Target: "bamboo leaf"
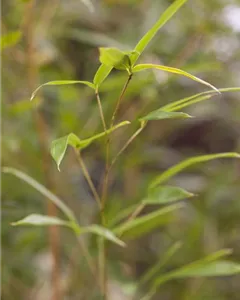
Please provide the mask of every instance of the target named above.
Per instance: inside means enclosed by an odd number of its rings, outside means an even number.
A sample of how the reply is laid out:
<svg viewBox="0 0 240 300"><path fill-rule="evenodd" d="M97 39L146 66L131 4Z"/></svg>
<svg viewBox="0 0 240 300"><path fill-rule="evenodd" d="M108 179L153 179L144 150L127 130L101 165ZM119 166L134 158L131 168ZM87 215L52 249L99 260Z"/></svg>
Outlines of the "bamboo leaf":
<svg viewBox="0 0 240 300"><path fill-rule="evenodd" d="M161 27L174 15L187 0L177 0L173 2L173 4L168 7L166 11L162 14L158 20L154 25L142 38L138 43L134 49L136 52L132 58L132 63L134 64L137 60L146 47L150 42L156 34Z"/></svg>
<svg viewBox="0 0 240 300"><path fill-rule="evenodd" d="M184 169L195 164L208 161L215 159L222 158L240 158L240 154L232 152L227 153L211 154L209 155L197 156L187 159L172 167L167 170L153 180L150 185L150 188L153 188L160 184L161 184L167 180L183 170Z"/></svg>
<svg viewBox="0 0 240 300"><path fill-rule="evenodd" d="M193 80L202 84L210 87L217 92L220 93L219 90L209 83L187 72L180 69L175 68L161 65L149 64L140 64L135 66L134 65L132 72L133 70L133 73L148 69L156 69L184 76L189 78Z"/></svg>
<svg viewBox="0 0 240 300"><path fill-rule="evenodd" d="M120 50L116 48L105 48L101 47L103 48L99 48L100 52L100 62L105 65L111 67L121 70L126 70L130 68L130 59L127 53Z"/></svg>
<svg viewBox="0 0 240 300"><path fill-rule="evenodd" d="M183 268L180 270L175 272L175 273L172 278L176 278L197 277L202 277L223 276L227 276L236 274L240 274L240 264L228 261L215 261L207 264L199 265L194 267L188 268Z"/></svg>
<svg viewBox="0 0 240 300"><path fill-rule="evenodd" d="M76 219L73 212L66 206L64 202L38 182L31 177L24 173L16 169L8 167L3 167L1 172L11 174L24 181L27 183L56 205L71 221L75 222L77 220Z"/></svg>
<svg viewBox="0 0 240 300"><path fill-rule="evenodd" d="M69 145L76 149L81 150L85 148L91 144L94 141L109 134L118 128L130 124L130 122L126 121L124 121L120 123L103 132L86 139L79 139L75 134L71 133L66 136L65 136L53 141L51 147L51 154L53 158L57 164L58 169L60 172L60 165L63 159L67 149L68 144Z"/></svg>
<svg viewBox="0 0 240 300"><path fill-rule="evenodd" d="M183 189L178 187L170 186L157 186L149 191L148 195L143 201L142 199L142 203L146 205L153 204L165 204L173 202L192 197L195 195L191 193L190 193Z"/></svg>
<svg viewBox="0 0 240 300"><path fill-rule="evenodd" d="M30 100L32 101L36 95L39 90L44 86L54 85L65 85L78 84L82 84L86 85L91 88L94 89L95 89L95 87L93 83L86 81L69 80L60 80L58 81L52 81L45 83L41 85L32 93L31 98Z"/></svg>
<svg viewBox="0 0 240 300"><path fill-rule="evenodd" d="M97 235L102 237L106 239L123 247L124 247L127 245L117 237L113 232L108 229L98 225L92 225L87 227L86 227L82 230L85 232L90 232Z"/></svg>
<svg viewBox="0 0 240 300"><path fill-rule="evenodd" d="M157 109L157 110L151 112L145 116L139 119L140 120L148 121L152 120L156 120L171 119L178 118L183 119L188 118L192 118L191 116L185 113L181 112L168 112L161 109Z"/></svg>
<svg viewBox="0 0 240 300"><path fill-rule="evenodd" d="M60 170L60 164L62 160L63 159L68 145L70 145L75 148L78 148L81 142L81 141L75 134L71 133L68 135L53 141L51 147L51 154L55 161L56 161L59 172Z"/></svg>
<svg viewBox="0 0 240 300"><path fill-rule="evenodd" d="M161 109L165 111L175 111L180 109L184 107L192 104L195 103L206 100L210 98L215 95L216 95L216 92L212 90L211 90L196 94L192 96L181 99L177 101L175 101L162 107ZM222 93L229 92L238 92L240 91L240 87L233 87L231 88L222 88L218 90Z"/></svg>
<svg viewBox="0 0 240 300"><path fill-rule="evenodd" d="M169 206L158 210L141 217L136 218L130 221L127 220L127 221L122 224L118 226L113 230L116 235L118 235L122 236L126 238L135 238L139 236L141 236L158 227L164 225L170 221L172 217L172 212L182 207L182 205L180 204L176 204Z"/></svg>
<svg viewBox="0 0 240 300"><path fill-rule="evenodd" d="M65 221L59 218L45 215L37 214L32 214L24 218L23 219L12 223L11 225L15 226L24 225L45 226L60 225L66 226L70 226L70 222Z"/></svg>
<svg viewBox="0 0 240 300"><path fill-rule="evenodd" d="M110 73L113 68L113 67L102 64L101 64L96 73L95 74L93 81L94 84L96 89L100 88L99 87L102 83L107 77Z"/></svg>
<svg viewBox="0 0 240 300"><path fill-rule="evenodd" d="M239 270L239 265L234 264L234 267L230 261L228 266L225 264L223 265L220 259L229 255L232 253L232 249L222 249L210 254L203 258L186 265L177 269L160 276L154 280L152 291L155 291L162 284L170 280L175 278L196 277L219 276L236 274Z"/></svg>

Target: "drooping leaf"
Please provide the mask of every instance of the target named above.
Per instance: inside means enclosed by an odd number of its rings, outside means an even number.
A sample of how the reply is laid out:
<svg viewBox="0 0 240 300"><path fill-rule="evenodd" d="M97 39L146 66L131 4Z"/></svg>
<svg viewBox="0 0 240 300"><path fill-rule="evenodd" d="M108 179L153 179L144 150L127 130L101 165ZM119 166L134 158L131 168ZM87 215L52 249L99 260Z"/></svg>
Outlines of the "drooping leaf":
<svg viewBox="0 0 240 300"><path fill-rule="evenodd" d="M187 0L177 0L173 2L173 4L168 7L166 11L162 14L158 20L153 26L142 38L138 43L135 48L136 54L133 56L132 61L133 65L134 64L145 48L150 42L156 34L161 27L172 17Z"/></svg>
<svg viewBox="0 0 240 300"><path fill-rule="evenodd" d="M1 50L5 49L5 48L13 46L19 42L22 36L22 35L21 31L17 30L18 31L13 31L8 33L1 36Z"/></svg>
<svg viewBox="0 0 240 300"><path fill-rule="evenodd" d="M51 154L55 161L56 161L59 172L60 170L60 164L62 160L63 159L68 145L70 145L75 148L78 148L81 142L81 141L75 134L71 133L68 135L53 141L51 145Z"/></svg>
<svg viewBox="0 0 240 300"><path fill-rule="evenodd" d="M31 100L33 100L37 93L43 86L52 85L65 85L78 84L82 84L86 85L91 88L94 89L95 89L95 87L93 83L86 81L70 80L60 80L56 81L52 81L45 83L41 85L32 93L30 101Z"/></svg>
<svg viewBox="0 0 240 300"><path fill-rule="evenodd" d="M141 202L147 205L148 204L165 204L177 201L188 198L194 196L194 194L190 193L183 189L178 187L170 186L157 186L149 191L148 196Z"/></svg>
<svg viewBox="0 0 240 300"><path fill-rule="evenodd" d="M130 221L127 220L127 221L122 224L118 226L113 230L115 234L122 236L125 238L135 238L143 235L156 228L166 224L167 223L172 219L172 212L182 207L182 205L180 204L175 204L158 210L148 214L141 217L138 217Z"/></svg>
<svg viewBox="0 0 240 300"><path fill-rule="evenodd" d="M149 64L141 64L134 66L132 70L133 72L133 73L148 69L156 69L184 76L189 78L195 81L210 87L217 92L220 93L219 90L209 83L187 72L180 69L175 68L161 65Z"/></svg>
<svg viewBox="0 0 240 300"><path fill-rule="evenodd" d="M80 150L89 146L92 142L109 134L118 128L130 124L130 122L128 121L124 121L120 123L103 132L86 139L79 139L75 134L71 133L68 135L53 141L51 147L51 154L57 164L58 170L60 170L59 166L66 152L67 146L69 145L76 149Z"/></svg>
<svg viewBox="0 0 240 300"><path fill-rule="evenodd" d="M107 48L101 47L103 48L99 48L100 52L100 62L105 65L111 67L121 70L126 70L130 68L130 59L127 53L120 50L116 48Z"/></svg>
<svg viewBox="0 0 240 300"><path fill-rule="evenodd" d="M62 220L62 219L45 215L37 214L32 214L24 218L23 219L12 223L11 225L15 226L24 225L45 226L60 225L66 226L70 226L70 222Z"/></svg>
<svg viewBox="0 0 240 300"><path fill-rule="evenodd" d="M216 93L215 91L211 90L196 94L192 96L184 98L166 105L161 108L162 109L165 111L175 111L180 109L184 107L192 104L195 103L209 99L210 97L215 95ZM218 89L221 93L230 92L238 92L240 91L240 87L234 87L230 88L224 88Z"/></svg>
<svg viewBox="0 0 240 300"><path fill-rule="evenodd" d="M222 153L206 155L201 156L197 156L187 159L172 167L167 170L153 180L150 185L150 189L166 181L184 169L195 164L208 161L215 159L222 158L240 158L240 154L232 152L228 152L230 153Z"/></svg>
<svg viewBox="0 0 240 300"><path fill-rule="evenodd" d="M66 206L64 202L46 188L41 184L26 174L16 169L8 167L3 167L1 172L11 174L22 180L27 183L56 205L69 219L70 220L74 222L76 221L76 219L73 212Z"/></svg>
<svg viewBox="0 0 240 300"><path fill-rule="evenodd" d="M181 112L168 112L161 109L157 109L157 110L151 112L145 116L140 118L140 120L148 121L153 120L158 120L169 119L178 118L182 119L187 118L192 118L191 116L185 113Z"/></svg>
<svg viewBox="0 0 240 300"><path fill-rule="evenodd" d="M124 247L127 245L122 241L110 230L101 226L97 225L93 225L83 228L83 232L90 232L102 237L105 239L106 239L123 247Z"/></svg>
<svg viewBox="0 0 240 300"><path fill-rule="evenodd" d="M102 83L107 77L110 73L113 68L113 67L102 64L101 64L96 73L95 74L93 81L94 84L96 89L100 88L99 87Z"/></svg>

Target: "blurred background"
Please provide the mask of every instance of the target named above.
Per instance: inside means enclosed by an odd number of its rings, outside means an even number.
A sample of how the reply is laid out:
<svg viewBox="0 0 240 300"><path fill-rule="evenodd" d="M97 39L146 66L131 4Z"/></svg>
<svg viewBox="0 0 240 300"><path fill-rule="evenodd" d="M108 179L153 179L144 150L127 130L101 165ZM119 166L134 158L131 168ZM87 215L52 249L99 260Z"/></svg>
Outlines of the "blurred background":
<svg viewBox="0 0 240 300"><path fill-rule="evenodd" d="M76 85L43 88L32 102L29 101L32 91L41 84L53 80L91 80L99 65L98 46L113 47L129 50L133 48L142 35L150 28L172 1L168 0L96 0L91 2L76 0L60 1L2 0L2 32L5 44L2 51L2 165L18 168L45 185L60 197L75 211L80 223L84 225L98 222L97 206L72 152L69 148L59 173L49 154L51 140L73 132L83 139L103 130L94 93L87 87ZM149 234L128 242L128 248L123 250L113 245L109 248L108 263L110 299L129 300L133 298L139 279L174 242L181 241L183 245L164 270L168 270L200 258L206 254L222 248L233 248L232 260L240 261L240 164L236 159L217 160L188 169L168 182L180 186L198 195L192 200L187 201L171 223ZM4 174L2 178L2 299L64 300L97 299L97 288L73 233L61 228L56 229L25 227L13 228L9 224L31 213L56 213L56 209L31 187L10 175ZM112 173L107 209L107 213L110 218L117 215L119 211L142 199L150 180L162 171L190 156L229 151L240 151L240 93L226 93L190 107L184 110L196 118L188 120L152 121L119 159ZM194 0L187 3L160 31L141 57L141 61L167 65L183 69L209 82L219 88L240 86L240 0ZM137 128L136 118L173 101L204 91L205 87L189 79L160 72L147 71L134 75L121 107L117 119L134 121L131 125L118 130L112 137L111 156L115 154ZM202 279L174 280L162 286L154 299L171 300L238 300L240 293L240 276L219 279ZM125 72L113 71L100 90L104 112L109 120L126 77ZM105 165L105 149L102 142L96 142L82 153L95 185L99 188ZM91 257L96 260L96 245L88 235L85 239ZM140 295L148 290L147 284L140 287Z"/></svg>

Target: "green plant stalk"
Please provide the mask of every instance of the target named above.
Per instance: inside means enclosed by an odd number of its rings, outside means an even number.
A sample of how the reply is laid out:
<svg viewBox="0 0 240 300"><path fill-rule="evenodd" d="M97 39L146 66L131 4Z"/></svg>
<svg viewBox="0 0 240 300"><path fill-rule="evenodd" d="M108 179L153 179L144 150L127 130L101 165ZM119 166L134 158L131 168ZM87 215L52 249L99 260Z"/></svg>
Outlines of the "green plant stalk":
<svg viewBox="0 0 240 300"><path fill-rule="evenodd" d="M103 127L103 128L106 133L107 129L105 120L102 106L101 101L98 90L97 88L95 91L95 93L97 100L99 111Z"/></svg>
<svg viewBox="0 0 240 300"><path fill-rule="evenodd" d="M87 181L90 188L99 207L101 210L101 201L99 196L93 183L89 173L83 160L81 154L81 152L75 148L74 147L74 151L78 162L83 172L84 176Z"/></svg>
<svg viewBox="0 0 240 300"><path fill-rule="evenodd" d="M84 244L79 235L81 230L77 222L71 222L71 228L72 228L74 232L78 243L83 254L83 255L85 258L89 268L92 274L94 279L98 285L101 290L101 286L100 283L98 279L97 272L92 259L87 249Z"/></svg>
<svg viewBox="0 0 240 300"><path fill-rule="evenodd" d="M99 269L100 281L102 285L104 299L106 300L108 299L107 284L107 277L106 260L107 254L104 239L100 238L99 239L98 243L99 251ZM106 163L104 175L102 192L101 201L101 213L100 211L101 216L101 220L102 226L106 226L104 213L104 209L107 197L108 189L109 174L110 166L109 162L110 152L110 137L111 136L107 135L106 142ZM114 122L122 100L129 84L132 77L133 76L130 72L127 80L125 84L117 101L111 120L110 129L114 126ZM98 93L96 94L99 99L98 102L101 103L100 100ZM101 109L99 105L100 115L101 113ZM101 118L104 119L104 117Z"/></svg>

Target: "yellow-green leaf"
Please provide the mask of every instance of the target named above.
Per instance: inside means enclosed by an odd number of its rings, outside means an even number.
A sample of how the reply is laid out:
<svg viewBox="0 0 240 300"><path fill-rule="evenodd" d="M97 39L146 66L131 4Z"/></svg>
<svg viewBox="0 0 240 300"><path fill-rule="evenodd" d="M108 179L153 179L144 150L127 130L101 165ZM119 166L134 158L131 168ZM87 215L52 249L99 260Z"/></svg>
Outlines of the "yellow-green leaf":
<svg viewBox="0 0 240 300"><path fill-rule="evenodd" d="M142 203L147 205L150 204L165 204L173 202L192 197L195 195L181 188L172 186L158 186L149 191L148 195L144 200L143 198Z"/></svg>
<svg viewBox="0 0 240 300"><path fill-rule="evenodd" d="M59 172L60 170L60 164L62 160L63 159L68 145L70 145L75 148L78 148L80 145L81 141L75 134L71 133L68 135L53 141L51 147L51 154L55 161L56 161Z"/></svg>
<svg viewBox="0 0 240 300"><path fill-rule="evenodd" d="M5 48L13 46L19 42L22 36L22 35L21 31L17 30L19 31L13 31L8 33L1 36L1 50L3 50Z"/></svg>
<svg viewBox="0 0 240 300"><path fill-rule="evenodd" d="M11 225L15 226L24 225L45 226L60 225L66 226L70 226L70 222L62 220L62 219L55 217L45 215L37 214L32 214L24 218L23 219L12 223Z"/></svg>
<svg viewBox="0 0 240 300"><path fill-rule="evenodd" d="M127 245L117 237L113 232L108 229L101 226L97 225L94 224L83 228L83 232L90 232L99 236L103 237L103 238L113 242L123 247L124 247Z"/></svg>
<svg viewBox="0 0 240 300"><path fill-rule="evenodd" d="M100 52L100 58L99 58L101 63L110 67L113 67L120 70L126 70L130 68L130 59L127 53L120 50L116 48L107 48L101 47L103 48L99 48Z"/></svg>
<svg viewBox="0 0 240 300"><path fill-rule="evenodd" d="M191 116L185 113L181 112L168 112L161 109L159 109L151 112L147 115L139 119L142 120L146 121L155 120L159 120L168 119L179 118L183 119L184 118L191 118Z"/></svg>
<svg viewBox="0 0 240 300"><path fill-rule="evenodd" d="M206 155L201 156L197 156L190 158L187 159L172 167L168 169L160 175L155 178L150 184L150 188L156 187L157 185L161 184L167 180L183 170L184 169L195 164L208 161L215 159L222 158L240 158L240 154L232 152L228 152L230 153L222 153Z"/></svg>
<svg viewBox="0 0 240 300"><path fill-rule="evenodd" d="M210 87L214 90L220 93L218 89L209 83L187 72L180 69L175 68L161 65L149 64L141 64L134 66L132 72L133 70L133 73L148 69L156 69L184 76L189 78L195 81Z"/></svg>
<svg viewBox="0 0 240 300"><path fill-rule="evenodd" d="M65 85L78 84L82 84L86 85L91 88L94 89L95 89L95 87L93 83L86 81L70 80L60 80L56 81L52 81L45 83L41 85L32 93L30 101L31 100L33 100L37 93L43 86L54 85Z"/></svg>
<svg viewBox="0 0 240 300"><path fill-rule="evenodd" d="M182 207L182 205L180 204L176 204L163 208L148 214L141 217L136 218L130 221L127 220L127 221L122 224L118 226L113 230L115 234L122 236L125 238L135 238L139 236L141 236L156 228L164 225L169 222L172 218L172 212Z"/></svg>
<svg viewBox="0 0 240 300"><path fill-rule="evenodd" d="M128 121L124 121L120 123L105 131L86 139L79 139L75 134L71 133L68 135L53 141L51 147L51 154L57 164L58 170L60 170L60 165L65 154L67 149L68 144L69 145L76 149L80 150L87 147L88 146L94 141L105 136L107 134L109 134L118 128L130 124L130 122Z"/></svg>
<svg viewBox="0 0 240 300"><path fill-rule="evenodd" d="M134 50L136 51L132 58L132 63L134 64L137 60L145 48L150 42L156 34L161 27L172 17L187 0L177 0L173 2L173 4L168 7L166 11L162 14L158 20L153 26L142 38L138 43L135 48Z"/></svg>
<svg viewBox="0 0 240 300"><path fill-rule="evenodd" d="M98 89L99 87L102 83L107 77L110 73L113 68L112 66L108 66L108 65L101 64L96 73L95 74L93 81L94 85L95 85L95 89Z"/></svg>

